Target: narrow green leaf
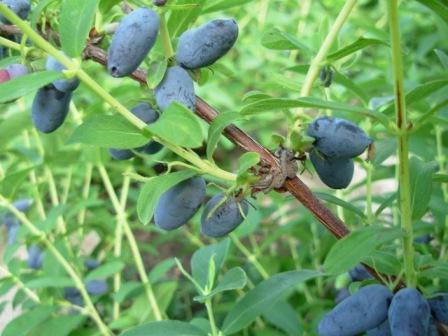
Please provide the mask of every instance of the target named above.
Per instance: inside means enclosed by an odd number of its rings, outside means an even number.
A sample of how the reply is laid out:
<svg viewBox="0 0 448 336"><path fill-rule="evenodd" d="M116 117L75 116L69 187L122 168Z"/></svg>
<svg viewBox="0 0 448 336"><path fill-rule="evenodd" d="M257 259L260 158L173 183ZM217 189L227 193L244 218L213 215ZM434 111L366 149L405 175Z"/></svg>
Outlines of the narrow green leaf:
<svg viewBox="0 0 448 336"><path fill-rule="evenodd" d="M29 172L35 168L31 167L32 168L28 168L21 170L17 170L12 172L8 171L4 179L0 181L0 191L3 196L8 198L12 198L17 190L22 184L28 176Z"/></svg>
<svg viewBox="0 0 448 336"><path fill-rule="evenodd" d="M380 245L386 242L400 237L401 233L400 229L391 229L380 227L368 227L370 228L360 229L351 233L347 236L335 243L328 254L324 263L324 267L327 272L331 274L340 274L352 268L363 259L368 256Z"/></svg>
<svg viewBox="0 0 448 336"><path fill-rule="evenodd" d="M187 108L176 102L172 102L156 122L149 125L146 127L154 134L168 141L180 146L188 148L196 148L202 146L203 140L204 140L201 126L196 116Z"/></svg>
<svg viewBox="0 0 448 336"><path fill-rule="evenodd" d="M293 50L297 49L303 51L309 55L313 52L309 49L306 45L301 42L293 35L286 32L280 31L277 27L266 32L262 37L261 44L267 48L277 50Z"/></svg>
<svg viewBox="0 0 448 336"><path fill-rule="evenodd" d="M18 136L22 135L22 130L26 129L31 123L31 119L28 112L24 112L16 113L8 117L0 123L0 148L3 148Z"/></svg>
<svg viewBox="0 0 448 336"><path fill-rule="evenodd" d="M240 175L244 173L250 168L258 164L260 160L260 154L255 152L248 152L244 154L238 159L239 164L238 175Z"/></svg>
<svg viewBox="0 0 448 336"><path fill-rule="evenodd" d="M448 24L448 5L442 1L438 0L416 0L419 2L429 8L437 15L441 18Z"/></svg>
<svg viewBox="0 0 448 336"><path fill-rule="evenodd" d="M394 253L392 253L385 251L374 251L371 255L362 260L364 262L379 272L384 274L395 275L399 273L402 268L402 266L399 260Z"/></svg>
<svg viewBox="0 0 448 336"><path fill-rule="evenodd" d="M104 279L112 275L120 272L124 269L125 265L123 262L119 261L114 261L106 263L105 263L93 270L85 277L85 281L93 280L98 279Z"/></svg>
<svg viewBox="0 0 448 336"><path fill-rule="evenodd" d="M147 323L140 326L129 329L122 333L121 336L166 336L170 335L183 336L208 336L205 332L198 328L188 323L179 321L167 320L163 321L153 322Z"/></svg>
<svg viewBox="0 0 448 336"><path fill-rule="evenodd" d="M62 276L45 276L35 279L31 280L27 282L26 283L26 287L32 289L48 288L53 287L58 287L58 288L74 286L74 282L70 277Z"/></svg>
<svg viewBox="0 0 448 336"><path fill-rule="evenodd" d="M226 272L218 284L208 295L195 297L194 300L201 302L203 302L219 293L232 290L241 289L245 287L247 282L247 278L246 274L243 269L239 267L235 267Z"/></svg>
<svg viewBox="0 0 448 336"><path fill-rule="evenodd" d="M339 206L344 208L349 211L355 214L364 220L366 217L362 210L358 208L358 207L335 196L327 193L316 192L315 195L321 199L325 201Z"/></svg>
<svg viewBox="0 0 448 336"><path fill-rule="evenodd" d="M206 154L207 152L207 157L211 162L213 159L213 154L215 149L217 145L222 132L228 125L237 120L241 118L240 114L236 113L222 113L215 118L211 124L209 128L208 135L207 147Z"/></svg>
<svg viewBox="0 0 448 336"><path fill-rule="evenodd" d="M62 48L66 55L73 57L79 57L84 49L88 35L92 26L98 4L98 0L66 0L62 3L60 15L60 25L59 29Z"/></svg>
<svg viewBox="0 0 448 336"><path fill-rule="evenodd" d="M433 181L437 183L448 183L448 174L434 174L433 177Z"/></svg>
<svg viewBox="0 0 448 336"><path fill-rule="evenodd" d="M238 6L242 6L254 1L255 0L219 0L217 1L207 1L207 3L202 12L202 14L215 12L224 10L228 10L230 8Z"/></svg>
<svg viewBox="0 0 448 336"><path fill-rule="evenodd" d="M203 288L207 285L209 265L211 260L212 256L214 257L215 267L215 272L219 272L224 262L230 247L230 239L226 238L218 243L206 246L196 251L193 255L190 262L193 277L199 285Z"/></svg>
<svg viewBox="0 0 448 336"><path fill-rule="evenodd" d="M21 314L9 323L3 331L2 336L8 336L27 335L33 328L49 318L52 313L56 311L56 308L54 307L43 305L37 305L36 307Z"/></svg>
<svg viewBox="0 0 448 336"><path fill-rule="evenodd" d="M335 52L332 53L327 56L327 61L329 62L333 62L349 55L356 52L369 46L382 45L388 46L388 43L385 42L381 40L361 37L356 41L351 44L340 49Z"/></svg>
<svg viewBox="0 0 448 336"><path fill-rule="evenodd" d="M356 115L363 115L377 120L387 127L390 123L389 118L381 113L370 110L366 108L359 107L333 101L327 101L312 97L304 97L296 99L278 98L272 98L260 100L242 107L244 108L239 112L243 115L248 115L275 110L295 108L299 107L308 108L318 108L334 110L349 113Z"/></svg>
<svg viewBox="0 0 448 336"><path fill-rule="evenodd" d="M225 318L222 329L226 335L235 333L246 327L260 315L269 311L276 302L288 291L294 289L295 286L305 281L323 275L319 272L310 270L302 270L300 271L294 271L279 273L266 280L263 281L250 291L240 300L239 300Z"/></svg>
<svg viewBox="0 0 448 336"><path fill-rule="evenodd" d="M415 220L420 219L427 211L432 192L432 176L437 170L437 163L433 162L427 163L421 160L416 157L412 157L410 161L410 170L411 192L412 219Z"/></svg>
<svg viewBox="0 0 448 336"><path fill-rule="evenodd" d="M0 84L0 104L9 102L26 95L30 93L34 93L40 88L54 81L54 80L62 78L62 73L58 72L50 71L44 71L40 72L35 72L28 75L22 76L17 78Z"/></svg>
<svg viewBox="0 0 448 336"><path fill-rule="evenodd" d="M82 324L88 317L81 315L51 315L50 317L38 325L30 331L30 333L26 335L29 336L56 335L59 336L68 336L71 332Z"/></svg>
<svg viewBox="0 0 448 336"><path fill-rule="evenodd" d="M135 148L146 144L148 141L136 127L120 116L95 115L83 121L85 122L77 127L67 143L79 143L109 148L119 148L123 149L128 148Z"/></svg>
<svg viewBox="0 0 448 336"><path fill-rule="evenodd" d="M448 56L443 50L439 49L436 49L434 50L440 61L442 65L445 69L448 69Z"/></svg>
<svg viewBox="0 0 448 336"><path fill-rule="evenodd" d="M137 203L137 211L139 219L142 223L147 224L151 219L153 215L155 208L160 197L163 193L175 185L197 174L194 171L186 170L181 171L165 175L157 176L150 179L143 187L140 192Z"/></svg>
<svg viewBox="0 0 448 336"><path fill-rule="evenodd" d="M287 301L281 300L274 304L271 309L267 312L263 314L264 318L268 321L274 325L287 333L292 336L297 335L302 335L303 331L300 325L297 312Z"/></svg>

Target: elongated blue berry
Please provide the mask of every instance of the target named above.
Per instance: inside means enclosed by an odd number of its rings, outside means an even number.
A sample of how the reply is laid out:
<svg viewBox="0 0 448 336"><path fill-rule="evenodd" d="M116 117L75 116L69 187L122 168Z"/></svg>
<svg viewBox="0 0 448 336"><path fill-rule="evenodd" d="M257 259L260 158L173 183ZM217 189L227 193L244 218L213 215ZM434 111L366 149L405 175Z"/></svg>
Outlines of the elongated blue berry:
<svg viewBox="0 0 448 336"><path fill-rule="evenodd" d="M28 249L28 260L27 258L28 267L32 269L37 270L42 268L43 258L44 258L44 254L40 247L36 244L32 244Z"/></svg>
<svg viewBox="0 0 448 336"><path fill-rule="evenodd" d="M25 75L28 74L28 71L27 67L22 64L11 64L6 67L6 71L8 71L9 75L11 80Z"/></svg>
<svg viewBox="0 0 448 336"><path fill-rule="evenodd" d="M107 65L109 73L114 77L122 77L127 76L137 69L147 55L154 44L158 34L160 23L160 19L156 12L147 8L138 8L124 17L120 23L112 39L108 52L108 63Z"/></svg>
<svg viewBox="0 0 448 336"><path fill-rule="evenodd" d="M178 66L174 66L167 69L163 79L155 89L155 97L160 110L163 111L174 101L178 102L193 111L195 110L196 98L194 90L194 84L192 79L184 69Z"/></svg>
<svg viewBox="0 0 448 336"><path fill-rule="evenodd" d="M58 90L51 84L39 89L34 99L32 106L32 120L35 127L40 131L44 133L51 133L60 127L63 123L69 111L69 106L71 98L71 92L63 92Z"/></svg>
<svg viewBox="0 0 448 336"><path fill-rule="evenodd" d="M437 320L445 324L446 325L448 325L448 294L444 293L446 294L438 295L435 297L428 300L432 314L435 318Z"/></svg>
<svg viewBox="0 0 448 336"><path fill-rule="evenodd" d="M403 288L395 294L391 302L388 314L392 336L413 336L426 335L429 327L430 313L430 308L427 300L423 297L419 291L413 288Z"/></svg>
<svg viewBox="0 0 448 336"><path fill-rule="evenodd" d="M199 208L204 200L206 189L205 180L201 177L193 177L179 183L170 189L163 193L158 202L154 214L154 223L160 228L166 230L173 230L187 223L192 218Z"/></svg>
<svg viewBox="0 0 448 336"><path fill-rule="evenodd" d="M197 28L191 29L186 31L180 36L177 48L176 57L178 64L187 69L195 69L211 65L228 52L236 42L238 35L238 25L233 19L215 19Z"/></svg>
<svg viewBox="0 0 448 336"><path fill-rule="evenodd" d="M356 125L344 119L323 117L315 120L310 124L307 131L307 135L315 138L314 146L323 154L327 157L332 159L349 158L353 158L362 154L373 141L363 130Z"/></svg>
<svg viewBox="0 0 448 336"><path fill-rule="evenodd" d="M244 220L242 213L247 216L248 210L248 202L244 199L239 201L234 197L228 197L221 205L220 203L225 197L224 193L219 193L207 202L201 217L201 233L210 237L221 237L226 235L236 229Z"/></svg>
<svg viewBox="0 0 448 336"><path fill-rule="evenodd" d="M331 311L324 316L320 322L318 328L318 332L320 336L354 336L367 331L383 323L387 318L389 304L392 297L392 292L385 286L375 284L364 287L357 292L341 302Z"/></svg>
<svg viewBox="0 0 448 336"><path fill-rule="evenodd" d="M336 189L343 189L347 187L350 183L352 179L354 171L354 164L352 159L343 158L341 159L334 159L328 158L326 159L319 153L314 149L310 153L310 159L321 181L331 188Z"/></svg>
<svg viewBox="0 0 448 336"><path fill-rule="evenodd" d="M367 331L367 336L391 336L390 325L389 320L386 319L385 321L378 326L374 328Z"/></svg>

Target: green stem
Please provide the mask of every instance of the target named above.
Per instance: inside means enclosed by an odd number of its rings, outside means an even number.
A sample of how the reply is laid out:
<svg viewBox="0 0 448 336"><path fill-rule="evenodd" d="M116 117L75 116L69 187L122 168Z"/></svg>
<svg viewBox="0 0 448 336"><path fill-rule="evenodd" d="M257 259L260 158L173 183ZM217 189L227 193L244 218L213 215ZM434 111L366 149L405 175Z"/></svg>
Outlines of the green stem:
<svg viewBox="0 0 448 336"><path fill-rule="evenodd" d="M322 65L326 57L338 34L348 17L356 3L357 0L347 0L338 15L329 32L323 42L318 52L314 58L311 62L302 87L300 94L301 97L308 96L311 94L313 84L315 80L318 76ZM300 122L298 119L294 125L294 129L298 129Z"/></svg>
<svg viewBox="0 0 448 336"><path fill-rule="evenodd" d="M211 299L209 299L205 301L205 303L209 320L212 332L212 336L217 336L219 335L218 328L217 328L214 316L212 304Z"/></svg>
<svg viewBox="0 0 448 336"><path fill-rule="evenodd" d="M0 45L1 45L9 49L18 50L16 51L21 51L22 49L20 44L14 42L7 39L3 37L0 37Z"/></svg>
<svg viewBox="0 0 448 336"><path fill-rule="evenodd" d="M85 170L85 175L83 187L82 192L82 198L85 202L87 199L89 195L92 176L93 169L93 165L91 163L87 163ZM79 231L80 239L82 239L84 231L84 225L86 213L86 209L84 206L79 213L78 216Z"/></svg>
<svg viewBox="0 0 448 336"><path fill-rule="evenodd" d="M142 257L138 248L138 246L134 236L126 218L126 212L122 207L114 190L108 174L105 168L102 164L98 164L98 168L104 184L117 216L122 222L124 232L127 238L136 267L143 285L156 320L162 320L162 314L157 302L153 289L146 272L144 266Z"/></svg>
<svg viewBox="0 0 448 336"><path fill-rule="evenodd" d="M371 162L366 162L365 164L366 176L366 208L367 222L369 225L373 224L374 220L373 207L373 196L372 183L373 171L373 167Z"/></svg>
<svg viewBox="0 0 448 336"><path fill-rule="evenodd" d="M1 265L0 264L0 269L2 272L4 277L8 277L11 278L12 282L21 290L33 301L39 304L41 303L41 302L37 294L35 293L24 284L21 280L21 279L16 276L12 273L6 268Z"/></svg>
<svg viewBox="0 0 448 336"><path fill-rule="evenodd" d="M436 125L435 128L436 137L437 157L436 159L439 166L440 172L446 172L446 157L443 151L444 148L443 143L443 129L440 125ZM442 231L442 242L446 242L448 239L448 215L446 215L445 220L444 227ZM444 202L448 204L448 184L444 183L441 186ZM440 259L443 259L445 256L447 248L446 244L442 244L440 255Z"/></svg>
<svg viewBox="0 0 448 336"><path fill-rule="evenodd" d="M122 250L123 226L123 222L122 218L117 218L117 225L115 231L114 251L114 255L117 259L121 256ZM125 174L123 179L122 192L121 190L120 203L121 209L126 209L126 203L129 191L130 181L130 176ZM119 272L114 275L114 292L116 293L120 290L121 284L121 273ZM118 319L120 311L120 307L119 303L115 300L113 308L113 318L114 320Z"/></svg>
<svg viewBox="0 0 448 336"><path fill-rule="evenodd" d="M401 224L404 234L403 238L404 262L406 281L408 287L415 288L417 284L417 278L414 266L414 258L413 235L411 204L410 177L409 161L408 138L407 131L408 127L406 111L406 107L401 49L401 41L399 23L398 4L398 0L387 0L388 7L392 57L394 76L395 107L396 109L396 124L399 131L398 136L398 157L399 161L398 165L399 175L399 203L401 219Z"/></svg>
<svg viewBox="0 0 448 336"><path fill-rule="evenodd" d="M268 273L262 265L257 259L255 255L253 254L245 247L234 233L231 233L230 236L232 241L240 252L252 263L264 280L268 279L269 278L269 274Z"/></svg>
<svg viewBox="0 0 448 336"><path fill-rule="evenodd" d="M45 233L37 228L31 221L29 221L25 215L17 209L0 194L0 201L1 205L7 208L13 215L17 217L22 224L34 235L46 245L47 249L55 258L73 280L83 299L88 310L89 316L93 319L102 335L107 336L113 335L102 320L95 307L80 277L70 264L53 244Z"/></svg>

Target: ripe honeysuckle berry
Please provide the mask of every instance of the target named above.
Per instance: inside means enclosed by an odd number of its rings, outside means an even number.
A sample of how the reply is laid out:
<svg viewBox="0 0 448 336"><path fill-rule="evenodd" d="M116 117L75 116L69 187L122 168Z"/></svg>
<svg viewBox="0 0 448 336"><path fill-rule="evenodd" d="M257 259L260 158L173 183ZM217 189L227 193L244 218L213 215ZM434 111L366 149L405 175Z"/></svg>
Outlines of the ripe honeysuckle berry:
<svg viewBox="0 0 448 336"><path fill-rule="evenodd" d="M385 320L385 321L378 326L374 328L367 331L367 336L390 336L392 335L390 329L390 324L388 319Z"/></svg>
<svg viewBox="0 0 448 336"><path fill-rule="evenodd" d="M69 111L69 108L72 92L63 92L58 90L51 84L39 89L33 100L32 107L32 120L35 127L40 131L44 133L50 133L58 129L63 123Z"/></svg>
<svg viewBox="0 0 448 336"><path fill-rule="evenodd" d="M149 104L145 103L140 103L130 110L134 115L147 124L153 123L158 119L159 115ZM117 160L127 160L135 156L134 155L133 151L128 149L116 149L110 148L109 152L112 157ZM162 145L154 141L149 141L147 144L137 148L134 150L147 154L153 154L158 152L162 147Z"/></svg>
<svg viewBox="0 0 448 336"><path fill-rule="evenodd" d="M308 127L307 134L315 139L313 144L325 157L333 159L348 158L353 158L362 154L373 141L363 130L356 125L344 119L336 118L321 117L313 121Z"/></svg>
<svg viewBox="0 0 448 336"><path fill-rule="evenodd" d="M190 29L184 32L179 38L176 54L176 61L183 67L189 69L196 69L211 65L228 52L236 42L238 35L238 26L235 20L231 19L214 19L197 28Z"/></svg>
<svg viewBox="0 0 448 336"><path fill-rule="evenodd" d="M175 101L183 105L193 111L195 110L196 100L193 81L186 70L178 66L174 66L167 69L163 79L157 86L155 89L155 95L156 101L161 111L166 110L171 103Z"/></svg>
<svg viewBox="0 0 448 336"><path fill-rule="evenodd" d="M35 270L41 269L42 267L43 262L44 254L40 247L36 244L32 244L28 249L28 260L27 258L28 267Z"/></svg>
<svg viewBox="0 0 448 336"><path fill-rule="evenodd" d="M393 296L388 313L389 322L392 335L397 336L422 335L426 335L429 327L430 313L430 307L427 300L423 297L419 291L413 288L402 288Z"/></svg>
<svg viewBox="0 0 448 336"><path fill-rule="evenodd" d="M363 264L359 264L349 271L349 273L350 277L353 282L366 280L373 279L373 277L368 271Z"/></svg>
<svg viewBox="0 0 448 336"><path fill-rule="evenodd" d="M157 227L168 231L176 229L187 223L195 214L202 204L205 197L206 187L205 180L201 177L197 176L188 179L179 183L162 194L156 206L154 214L154 221Z"/></svg>
<svg viewBox="0 0 448 336"><path fill-rule="evenodd" d="M109 289L107 282L103 279L94 279L96 280L91 280L86 282L86 289L89 294L96 295L102 295L106 293Z"/></svg>
<svg viewBox="0 0 448 336"><path fill-rule="evenodd" d="M11 64L7 66L6 69L8 72L11 80L25 75L28 74L28 70L27 67L22 64Z"/></svg>
<svg viewBox="0 0 448 336"><path fill-rule="evenodd" d="M445 294L439 294L436 296L428 300L430 306L431 312L435 319L441 322L446 325L448 325L448 293L443 293Z"/></svg>
<svg viewBox="0 0 448 336"><path fill-rule="evenodd" d="M387 319L389 304L393 294L388 288L382 285L373 284L362 288L352 295L341 302L332 310L323 317L319 323L318 328L318 334L321 336L352 336L360 334L378 326Z"/></svg>
<svg viewBox="0 0 448 336"><path fill-rule="evenodd" d="M223 193L219 193L208 201L201 216L201 233L207 236L216 238L224 236L235 230L244 220L243 215L242 217L241 210L246 217L248 211L248 202L244 199L239 201L233 196L229 197L221 204L217 206L223 199L226 195Z"/></svg>
<svg viewBox="0 0 448 336"><path fill-rule="evenodd" d="M354 172L354 163L352 159L346 158L334 159L328 158L324 158L322 154L318 153L316 149L313 149L310 153L310 159L321 181L329 187L335 189L342 189L347 188L350 183L352 179Z"/></svg>
<svg viewBox="0 0 448 336"><path fill-rule="evenodd" d="M155 43L159 31L160 21L158 14L153 10L146 8L138 8L124 17L120 23L112 39L108 52L108 62L107 67L110 74L114 77L122 77L130 75L134 71L135 71L145 58Z"/></svg>

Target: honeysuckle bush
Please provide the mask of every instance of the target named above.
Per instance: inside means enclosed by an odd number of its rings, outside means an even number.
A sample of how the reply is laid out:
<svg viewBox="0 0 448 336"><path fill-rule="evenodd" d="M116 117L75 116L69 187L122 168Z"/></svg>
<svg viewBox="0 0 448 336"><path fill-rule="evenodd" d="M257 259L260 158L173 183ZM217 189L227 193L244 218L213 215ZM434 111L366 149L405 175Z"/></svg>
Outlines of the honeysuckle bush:
<svg viewBox="0 0 448 336"><path fill-rule="evenodd" d="M335 306L336 295L343 289L355 294L362 285L382 282L393 291L402 287L417 288L426 300L447 292L448 182L447 163L448 7L442 0L394 1L292 1L168 0L164 6L155 6L152 1L82 0L31 1L29 17L18 18L0 1L1 26L2 70L17 62L27 66L29 73L15 78L5 71L0 86L0 203L3 226L0 293L17 288L11 301L0 304L3 312L9 304L22 312L6 326L2 335L96 335L316 335L320 319ZM195 92L222 114L210 126L180 102L167 107L156 122L147 125L129 111L142 102L160 112L153 91L162 80L167 68L176 65L175 50L182 32L220 18L232 18L238 24L239 36L231 51L211 65L187 72L195 82ZM301 156L296 172L320 200L343 221L352 232L338 242L317 219L323 208L309 210L283 189L250 196L260 179L260 153L242 151L220 134L231 121L273 153L281 146ZM306 132L313 120L324 116L347 119L365 131L373 142L367 152L355 158L355 177L347 188L335 191L321 183L306 153L320 148ZM223 192L231 204L245 204L223 213L245 220L231 234L215 239L201 233L202 208L183 226L170 232L158 228L152 221L160 197L167 189L196 175L206 180L207 200ZM160 17L160 28L154 45L133 77L112 78L102 58L90 56L85 47L107 52L118 23L130 10L147 6ZM39 131L30 114L37 90L57 80L78 78L81 85L72 92L67 118L57 130L47 134ZM152 155L134 150L132 160L114 160L108 148L136 149L151 141L158 141L164 149ZM348 276L348 272L361 262L371 267L378 278ZM45 70L48 55L64 66L64 73ZM433 314L440 334L447 330L441 317ZM21 250L29 251L24 261Z"/></svg>

